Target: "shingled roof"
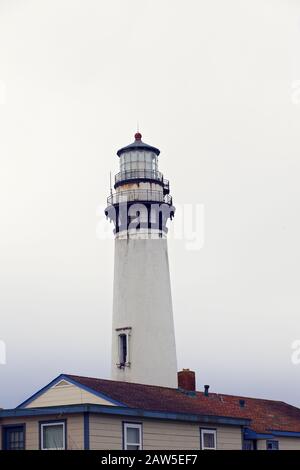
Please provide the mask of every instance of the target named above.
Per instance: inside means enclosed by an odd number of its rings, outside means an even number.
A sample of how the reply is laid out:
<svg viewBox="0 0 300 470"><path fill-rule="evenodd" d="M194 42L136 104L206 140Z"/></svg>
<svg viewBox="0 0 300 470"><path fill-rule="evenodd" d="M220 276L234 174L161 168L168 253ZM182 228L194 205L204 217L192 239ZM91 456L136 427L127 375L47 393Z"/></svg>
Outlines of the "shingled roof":
<svg viewBox="0 0 300 470"><path fill-rule="evenodd" d="M251 429L258 433L266 433L273 431L300 432L300 409L280 401L252 398L222 394L210 393L206 397L203 392L187 393L177 389L147 385L71 375L64 375L95 392L102 393L116 401L121 403L128 407L154 411L185 413L247 419L251 419Z"/></svg>

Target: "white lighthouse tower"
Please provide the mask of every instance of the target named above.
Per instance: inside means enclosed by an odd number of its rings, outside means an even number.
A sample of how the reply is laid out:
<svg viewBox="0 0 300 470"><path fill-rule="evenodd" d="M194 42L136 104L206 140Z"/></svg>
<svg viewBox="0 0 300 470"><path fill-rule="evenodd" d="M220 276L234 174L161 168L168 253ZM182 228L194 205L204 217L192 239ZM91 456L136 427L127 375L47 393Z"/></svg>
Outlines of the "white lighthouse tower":
<svg viewBox="0 0 300 470"><path fill-rule="evenodd" d="M177 365L167 245L167 221L173 217L175 209L169 191L169 183L158 170L158 158L160 151L156 148L144 143L141 134L137 132L133 143L119 150L117 154L120 160L120 171L115 177L115 193L108 197L108 205L105 212L108 218L114 222L115 248L113 311L112 338L112 353L111 376L115 380L172 387L177 389Z"/></svg>

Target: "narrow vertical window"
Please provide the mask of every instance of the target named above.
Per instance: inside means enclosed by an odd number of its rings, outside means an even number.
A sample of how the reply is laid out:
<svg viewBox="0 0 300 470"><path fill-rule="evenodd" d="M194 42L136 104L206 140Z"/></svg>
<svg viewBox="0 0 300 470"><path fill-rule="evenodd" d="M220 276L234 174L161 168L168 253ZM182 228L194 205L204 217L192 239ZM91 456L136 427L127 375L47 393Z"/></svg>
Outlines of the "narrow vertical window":
<svg viewBox="0 0 300 470"><path fill-rule="evenodd" d="M121 334L119 334L119 363L120 367L124 367L126 365L127 359L127 335L123 333Z"/></svg>
<svg viewBox="0 0 300 470"><path fill-rule="evenodd" d="M128 326L124 327L118 328L116 330L117 335L116 336L116 350L117 348L116 366L121 369L123 369L126 367L130 367L131 364L130 359L130 342L131 332L132 328Z"/></svg>

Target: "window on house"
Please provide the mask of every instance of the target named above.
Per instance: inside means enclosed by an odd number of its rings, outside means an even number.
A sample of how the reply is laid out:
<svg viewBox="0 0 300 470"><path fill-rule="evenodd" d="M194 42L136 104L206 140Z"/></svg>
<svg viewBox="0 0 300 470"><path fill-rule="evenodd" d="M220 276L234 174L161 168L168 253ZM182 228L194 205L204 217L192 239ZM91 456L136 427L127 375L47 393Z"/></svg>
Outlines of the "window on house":
<svg viewBox="0 0 300 470"><path fill-rule="evenodd" d="M127 353L128 349L127 340L127 334L123 333L119 334L119 364L122 368L123 367L126 365L127 359Z"/></svg>
<svg viewBox="0 0 300 470"><path fill-rule="evenodd" d="M132 423L123 423L123 446L124 450L141 450L142 448L142 424Z"/></svg>
<svg viewBox="0 0 300 470"><path fill-rule="evenodd" d="M256 450L257 446L256 444L256 440L252 440L246 439L248 440L244 440L243 445L243 450Z"/></svg>
<svg viewBox="0 0 300 470"><path fill-rule="evenodd" d="M21 425L17 426L4 426L3 429L3 450L24 450L25 448L25 427L24 425Z"/></svg>
<svg viewBox="0 0 300 470"><path fill-rule="evenodd" d="M216 450L216 430L208 429L201 429L201 449L204 450Z"/></svg>
<svg viewBox="0 0 300 470"><path fill-rule="evenodd" d="M267 450L279 450L279 442L275 440L267 440L266 445Z"/></svg>
<svg viewBox="0 0 300 470"><path fill-rule="evenodd" d="M41 423L40 428L41 446L41 450L62 450L66 449L65 432L65 422L61 422L55 421L57 422L53 422Z"/></svg>

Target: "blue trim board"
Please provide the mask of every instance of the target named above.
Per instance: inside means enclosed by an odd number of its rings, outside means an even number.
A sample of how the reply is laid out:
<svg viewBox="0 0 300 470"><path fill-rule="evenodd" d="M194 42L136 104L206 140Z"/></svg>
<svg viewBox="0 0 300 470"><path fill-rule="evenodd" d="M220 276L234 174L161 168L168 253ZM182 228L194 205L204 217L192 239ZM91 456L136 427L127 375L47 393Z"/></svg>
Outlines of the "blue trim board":
<svg viewBox="0 0 300 470"><path fill-rule="evenodd" d="M115 400L106 395L82 384L71 378L66 374L61 374L53 380L48 384L19 405L18 404L17 408L21 408L25 407L52 387L62 380L65 380L76 386L105 400L115 405L120 406L127 406L122 403Z"/></svg>
<svg viewBox="0 0 300 470"><path fill-rule="evenodd" d="M270 431L273 436L288 437L293 437L300 438L300 432L282 431L270 430L272 431Z"/></svg>
<svg viewBox="0 0 300 470"><path fill-rule="evenodd" d="M84 412L84 450L89 450L90 448L90 437L89 412Z"/></svg>
<svg viewBox="0 0 300 470"><path fill-rule="evenodd" d="M267 439L271 439L273 437L272 434L268 433L257 433L253 430L248 428L245 428L244 431L244 439L247 440Z"/></svg>
<svg viewBox="0 0 300 470"><path fill-rule="evenodd" d="M77 413L90 413L110 415L131 416L142 418L147 418L182 421L201 423L206 423L223 424L235 426L249 426L251 420L245 419L209 415L200 415L183 413L151 411L118 406L83 404L78 405L70 405L35 408L20 408L5 410L0 410L0 418L8 417L11 418L23 416L61 415L61 417L66 414Z"/></svg>
<svg viewBox="0 0 300 470"><path fill-rule="evenodd" d="M300 432L281 431L269 430L268 431L270 432L266 433L257 433L251 429L249 428L245 428L244 431L244 439L246 440L273 439L275 438L273 437L293 437L300 438Z"/></svg>

